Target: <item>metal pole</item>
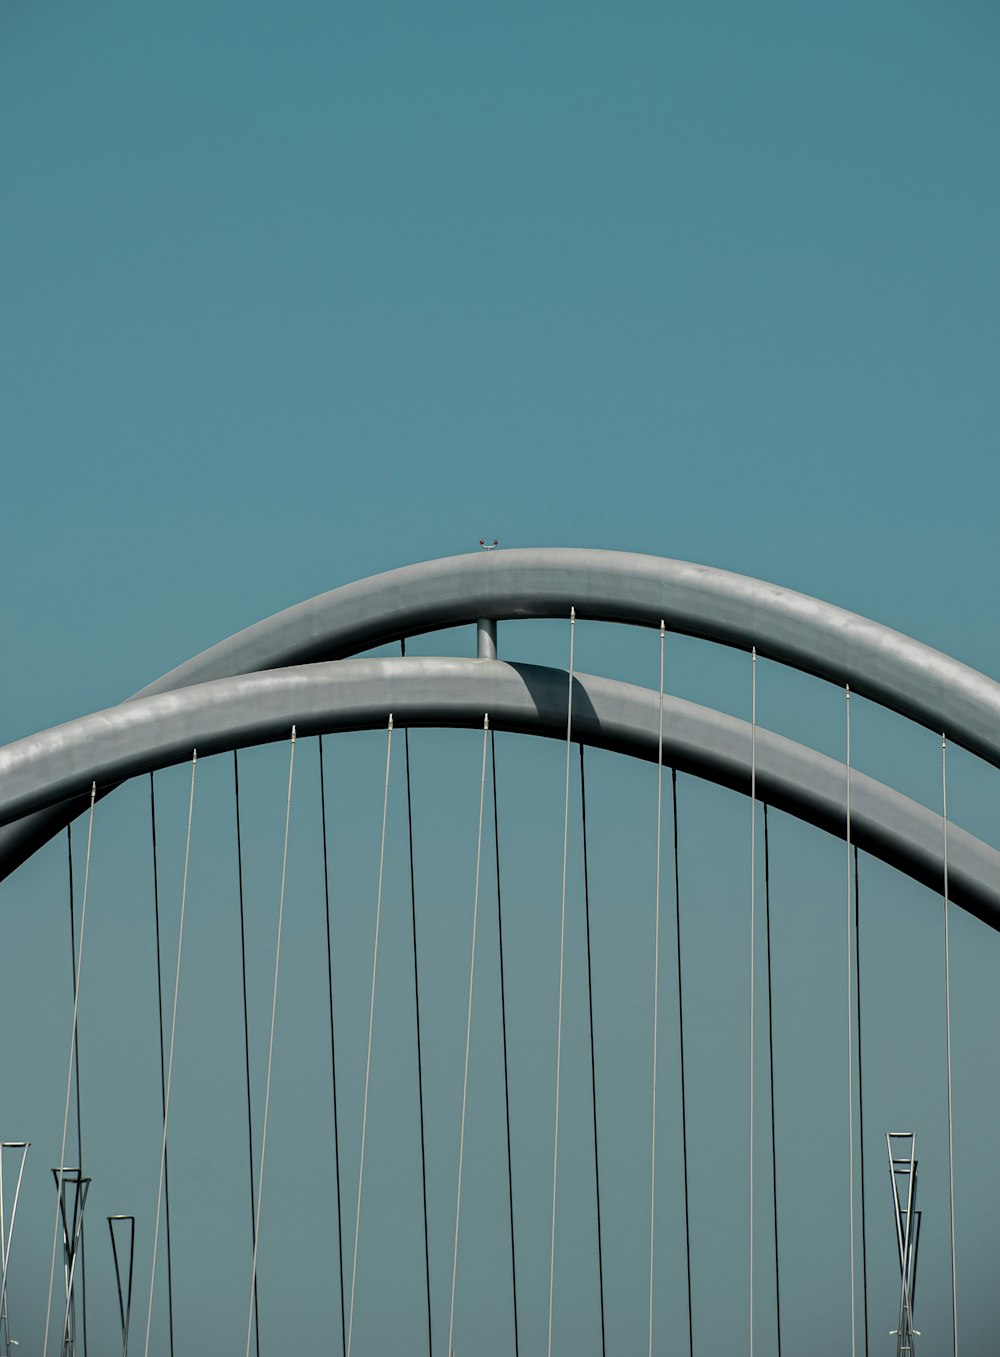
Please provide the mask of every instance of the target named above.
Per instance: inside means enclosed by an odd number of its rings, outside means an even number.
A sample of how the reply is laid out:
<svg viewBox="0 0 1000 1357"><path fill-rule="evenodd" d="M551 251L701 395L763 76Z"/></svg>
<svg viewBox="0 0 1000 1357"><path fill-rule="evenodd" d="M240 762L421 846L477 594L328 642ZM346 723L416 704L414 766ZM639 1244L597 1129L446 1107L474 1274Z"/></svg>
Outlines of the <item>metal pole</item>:
<svg viewBox="0 0 1000 1357"><path fill-rule="evenodd" d="M497 643L497 625L496 620L481 618L477 620L477 659L497 660L498 656Z"/></svg>

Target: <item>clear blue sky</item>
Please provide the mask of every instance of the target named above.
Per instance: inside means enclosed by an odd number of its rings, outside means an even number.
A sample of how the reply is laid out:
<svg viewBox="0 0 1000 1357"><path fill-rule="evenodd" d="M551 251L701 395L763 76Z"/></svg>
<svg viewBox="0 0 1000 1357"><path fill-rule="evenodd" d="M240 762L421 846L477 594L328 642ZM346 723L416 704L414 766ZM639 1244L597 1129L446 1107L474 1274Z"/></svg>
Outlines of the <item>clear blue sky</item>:
<svg viewBox="0 0 1000 1357"><path fill-rule="evenodd" d="M996 610L1000 400L1000 11L982 0L713 3L389 4L179 0L134 4L7 0L0 10L0 442L4 496L0 738L7 740L117 700L221 636L305 596L389 566L473 548L483 535L510 545L577 544L640 550L717 564L784 583L884 620L993 674L1000 673Z"/></svg>

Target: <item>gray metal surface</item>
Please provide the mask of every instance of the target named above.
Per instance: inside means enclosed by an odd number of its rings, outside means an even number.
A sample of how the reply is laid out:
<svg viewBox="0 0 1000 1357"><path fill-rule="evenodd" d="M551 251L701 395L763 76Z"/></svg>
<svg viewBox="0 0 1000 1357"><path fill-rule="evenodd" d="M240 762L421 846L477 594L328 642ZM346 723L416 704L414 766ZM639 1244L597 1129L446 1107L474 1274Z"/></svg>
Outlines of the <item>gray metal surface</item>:
<svg viewBox="0 0 1000 1357"><path fill-rule="evenodd" d="M131 701L0 748L0 823L86 793L94 779L100 787L189 758L193 747L205 755L287 737L294 722L300 735L384 727L391 711L397 726L481 727L485 711L494 730L565 739L567 675L561 670L483 660L393 658L315 664L223 679ZM944 823L939 816L856 771L851 780L852 837L857 846L934 889L941 889ZM846 814L845 766L773 733L757 729L757 791L759 799L842 838ZM745 794L750 790L750 725L737 719L676 699L665 700L665 763ZM656 762L658 735L658 694L619 681L577 674L573 700L573 737L580 742ZM954 825L949 828L949 875L952 901L1000 929L1000 854Z"/></svg>
<svg viewBox="0 0 1000 1357"><path fill-rule="evenodd" d="M842 685L941 733L1000 767L1000 684L960 662L881 624L786 588L718 569L652 556L590 549L534 548L475 553L409 566L346 585L271 616L198 655L143 690L141 696L225 676L353 655L381 644L479 619L567 617L573 605L579 618L657 627L664 618L668 629L746 650L755 645L759 654Z"/></svg>
<svg viewBox="0 0 1000 1357"><path fill-rule="evenodd" d="M477 631L477 659L498 659L497 640L497 623L492 619L479 618L476 623Z"/></svg>

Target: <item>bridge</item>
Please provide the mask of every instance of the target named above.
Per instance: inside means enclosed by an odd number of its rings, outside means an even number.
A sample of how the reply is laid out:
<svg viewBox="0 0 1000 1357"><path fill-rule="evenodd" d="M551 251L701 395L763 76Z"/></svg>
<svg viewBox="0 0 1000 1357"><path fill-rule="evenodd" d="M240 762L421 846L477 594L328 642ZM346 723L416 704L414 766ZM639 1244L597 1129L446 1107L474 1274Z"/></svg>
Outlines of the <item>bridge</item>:
<svg viewBox="0 0 1000 1357"><path fill-rule="evenodd" d="M972 1240L1000 1190L988 1135L997 1062L962 993L995 990L1000 871L975 792L1000 766L1000 684L911 637L786 588L686 562L593 549L498 550L418 564L337 588L239 631L122 702L0 748L0 945L4 958L0 1182L2 1351L60 1352L286 1351L297 1311L319 1316L330 1352L533 1353L775 1352L959 1352L964 1300L981 1303L992 1282ZM682 686L724 696L715 706L680 695Z"/></svg>

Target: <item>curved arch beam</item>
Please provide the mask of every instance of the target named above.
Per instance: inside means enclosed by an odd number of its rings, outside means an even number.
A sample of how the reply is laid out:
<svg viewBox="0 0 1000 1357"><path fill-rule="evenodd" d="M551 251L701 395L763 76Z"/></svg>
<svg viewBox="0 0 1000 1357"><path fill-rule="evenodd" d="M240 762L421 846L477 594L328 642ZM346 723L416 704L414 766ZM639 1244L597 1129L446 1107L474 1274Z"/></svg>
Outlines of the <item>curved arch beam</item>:
<svg viewBox="0 0 1000 1357"><path fill-rule="evenodd" d="M386 643L486 617L496 620L567 617L573 605L579 618L658 627L662 618L670 630L757 653L853 690L949 738L1000 768L1000 684L967 666L886 626L786 588L715 568L646 555L589 549L529 548L476 553L416 564L351 583L279 612L201 653L141 691L140 697L230 675L350 656Z"/></svg>
<svg viewBox="0 0 1000 1357"><path fill-rule="evenodd" d="M186 759L194 746L204 755L281 739L295 723L302 734L384 727L391 710L398 726L479 727L487 710L493 729L565 739L567 674L555 669L462 659L369 659L296 667L220 680L133 700L0 749L0 823L86 793L93 779L103 786ZM857 771L851 773L852 832L857 846L934 889L941 888L944 826L941 817ZM757 786L759 799L842 838L846 812L846 767L776 734L757 728ZM667 764L746 794L750 791L750 727L746 722L678 699L665 701L664 759ZM658 757L658 694L606 678L576 675L573 702L573 736L584 743L651 761ZM953 901L1000 930L1000 853L955 826L949 826L949 876Z"/></svg>

